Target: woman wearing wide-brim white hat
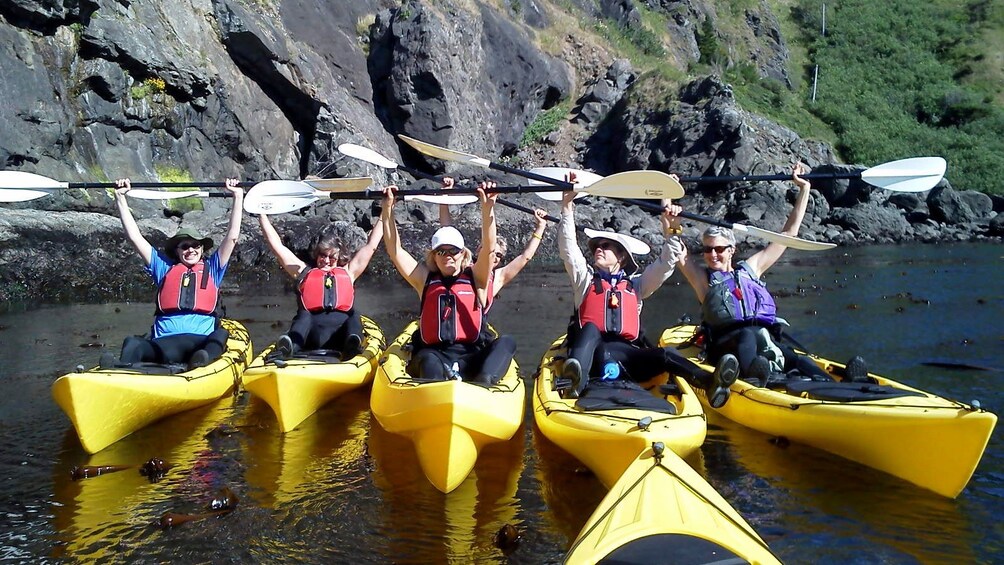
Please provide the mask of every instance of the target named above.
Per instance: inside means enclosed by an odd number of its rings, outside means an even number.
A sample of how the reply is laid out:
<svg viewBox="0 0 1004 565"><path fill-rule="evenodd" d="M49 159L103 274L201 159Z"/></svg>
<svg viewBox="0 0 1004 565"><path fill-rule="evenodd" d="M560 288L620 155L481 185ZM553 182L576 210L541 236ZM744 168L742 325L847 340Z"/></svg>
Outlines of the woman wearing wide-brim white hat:
<svg viewBox="0 0 1004 565"><path fill-rule="evenodd" d="M563 198L558 233L559 253L572 284L576 309L567 336L568 356L561 375L573 384L568 396L580 396L590 380L608 380L628 378L640 383L666 371L686 377L696 386L707 390L713 405L723 405L729 396L728 388L735 379L737 365L721 367L712 374L672 350L651 346L644 338L640 323L640 314L643 300L654 293L673 274L675 266L685 249L678 237L671 237L670 217L682 210L666 199L660 221L667 239L658 258L641 271L634 255L646 255L651 251L647 244L629 236L610 231L586 230L591 261L587 261L577 244L575 234L573 192L566 192Z"/></svg>

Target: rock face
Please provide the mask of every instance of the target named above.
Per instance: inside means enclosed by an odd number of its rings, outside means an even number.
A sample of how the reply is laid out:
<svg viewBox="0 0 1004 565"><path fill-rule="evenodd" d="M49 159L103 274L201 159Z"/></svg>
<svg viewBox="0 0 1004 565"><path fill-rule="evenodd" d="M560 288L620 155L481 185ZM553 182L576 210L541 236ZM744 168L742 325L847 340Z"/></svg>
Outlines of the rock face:
<svg viewBox="0 0 1004 565"><path fill-rule="evenodd" d="M565 164L606 174L647 167L687 175L737 175L782 172L799 159L819 170L862 170L839 164L833 150L742 109L722 79L705 76L671 89L575 33L557 32L570 16L552 3L468 0L331 2L327 0L8 0L0 3L0 68L4 75L0 121L0 160L4 169L36 173L60 181L219 181L229 176L255 180L372 175L378 186L411 178L343 156L336 148L346 142L367 146L396 162L429 171L481 178L485 170L422 157L396 140L398 132L453 149L528 166ZM138 259L124 240L109 191L74 189L0 207L0 303L22 300L145 298L152 292ZM947 182L929 194L890 196L857 180L818 182L801 234L843 243L999 236L1002 200L952 190ZM727 18L745 50L725 55L753 65L759 74L788 85L787 50L776 19L765 2L716 14L714 4L700 0L644 0L644 6L661 14L674 41L662 46L667 60L682 70L717 53L714 22ZM793 193L790 182L728 185L690 185L683 205L699 213L778 229L790 209ZM230 207L226 199L189 198L164 202L132 200L131 206L146 236L157 245L184 224L220 236ZM273 220L293 248L306 249L313 234L332 222L345 222L359 238L372 226L371 201L322 200L301 212ZM662 242L657 217L614 202L595 199L576 208L581 223L632 232L654 244ZM573 1L562 6L584 25L619 26L634 38L646 37L640 2L631 0ZM241 282L278 273L253 219L248 218L227 280ZM425 242L439 216L435 205L410 201L397 211L405 239L417 246ZM569 122L546 135L540 146L519 148L520 139L544 109L575 103ZM500 232L518 249L532 223L527 214L500 209ZM476 241L477 210L457 211L460 228ZM370 268L384 274L392 269L380 253ZM542 205L532 196L512 198L528 207ZM549 231L541 255L554 257ZM515 185L519 178L492 173L492 178Z"/></svg>

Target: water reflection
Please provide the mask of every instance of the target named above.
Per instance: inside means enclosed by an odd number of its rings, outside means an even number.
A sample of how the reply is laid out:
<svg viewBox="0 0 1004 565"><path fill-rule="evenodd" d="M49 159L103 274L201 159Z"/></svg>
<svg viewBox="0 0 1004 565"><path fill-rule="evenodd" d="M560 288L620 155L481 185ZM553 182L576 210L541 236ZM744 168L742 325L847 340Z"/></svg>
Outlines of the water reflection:
<svg viewBox="0 0 1004 565"><path fill-rule="evenodd" d="M516 494L522 469L525 428L521 427L510 440L487 445L482 451L472 472L460 486L449 494L442 494L425 478L412 445L408 439L385 431L373 418L370 424L368 448L374 462L372 478L382 497L382 520L379 533L388 543L382 554L385 561L399 563L471 563L504 562L504 556L492 543L493 536L505 524L518 525L519 503Z"/></svg>
<svg viewBox="0 0 1004 565"><path fill-rule="evenodd" d="M715 424L712 441L720 441L726 444L739 467L768 483L769 488L752 488L768 494L776 520L786 521L784 535L767 541L783 556L793 559L801 553L796 547L809 541L825 539L833 545L833 551L846 551L852 555L863 546L871 547L871 552L893 561L901 561L908 557L923 563L973 562L976 557L972 550L976 542L969 522L957 501L933 494L889 475L813 448L796 444L779 445L769 436L738 425L717 415L708 419Z"/></svg>
<svg viewBox="0 0 1004 565"><path fill-rule="evenodd" d="M242 441L244 445L245 480L251 489L250 496L260 505L271 508L296 507L298 513L309 513L319 493L337 493L349 487L354 468L362 462L366 447L366 437L369 424L368 390L356 390L341 396L306 419L295 429L283 434L271 409L263 400L252 396L244 418Z"/></svg>
<svg viewBox="0 0 1004 565"><path fill-rule="evenodd" d="M53 521L56 544L51 557L93 560L104 560L114 556L122 557L123 546L137 544L157 529L161 514L179 503L186 504L199 497L211 496L219 485L213 480L207 459L213 457L205 435L234 416L234 398L229 396L211 405L192 410L149 426L90 456L83 450L72 429L67 429L57 463L53 468ZM73 466L133 465L137 468L75 481L70 472ZM153 457L162 458L172 466L164 478L154 484L139 473L138 467Z"/></svg>

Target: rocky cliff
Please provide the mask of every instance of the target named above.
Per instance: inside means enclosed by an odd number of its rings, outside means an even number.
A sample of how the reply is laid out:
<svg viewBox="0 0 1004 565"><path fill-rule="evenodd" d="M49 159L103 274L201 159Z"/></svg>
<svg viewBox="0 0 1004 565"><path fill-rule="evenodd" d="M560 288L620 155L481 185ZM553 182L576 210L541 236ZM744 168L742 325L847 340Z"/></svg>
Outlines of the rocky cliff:
<svg viewBox="0 0 1004 565"><path fill-rule="evenodd" d="M414 180L340 155L335 147L346 142L361 144L415 168L480 179L486 174L429 159L401 146L393 134L402 133L443 146L527 166L557 165L591 169L601 174L643 168L699 175L781 172L799 159L818 169L840 166L832 149L739 108L727 84L715 76L693 76L670 86L639 72L589 29L606 24L636 35L645 29L639 8L663 14L673 41L663 46L668 62L684 72L699 60L716 17L713 1L608 0L553 3L540 0L408 0L404 2L374 0L9 0L0 4L0 68L4 75L0 121L0 159L4 170L32 172L61 181L104 181L127 176L138 181L219 180L230 175L253 180L372 175L377 185ZM137 258L124 240L107 190L57 190L50 196L0 207L0 302L145 296L149 291ZM968 238L1001 235L1000 202L980 193L955 192L947 182L922 195L889 194L854 181L819 183L802 233L843 244ZM790 207L791 183L690 186L683 205L698 212L778 230ZM183 223L220 235L226 220L226 200L189 198L167 203L135 201L132 207L151 241L161 242ZM761 74L788 83L787 47L766 2L747 9L738 35L746 50L727 57L751 61ZM370 201L325 201L275 220L293 247L305 248L313 231L333 221L347 221L360 237L370 225ZM660 239L654 217L617 203L599 201L578 207L583 223L631 231L654 242ZM277 275L253 219L248 217L230 280L236 282ZM426 238L438 214L429 204L408 203L397 213L409 238ZM537 140L524 133L546 110L573 108L557 129ZM519 212L501 211L502 231L518 246L525 240L529 219ZM461 227L473 228L474 210L459 211ZM526 205L542 205L531 197L516 197ZM382 258L373 269L389 270Z"/></svg>

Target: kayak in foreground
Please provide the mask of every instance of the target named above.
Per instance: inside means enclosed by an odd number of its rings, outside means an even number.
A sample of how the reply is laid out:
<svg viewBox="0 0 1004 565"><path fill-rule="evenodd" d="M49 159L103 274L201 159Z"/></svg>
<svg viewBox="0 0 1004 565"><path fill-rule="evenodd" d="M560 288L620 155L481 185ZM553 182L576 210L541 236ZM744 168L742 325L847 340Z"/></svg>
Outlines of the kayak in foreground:
<svg viewBox="0 0 1004 565"><path fill-rule="evenodd" d="M760 537L735 509L684 461L659 442L641 452L610 490L590 517L565 557L566 564L616 563L623 564L679 563L684 564L775 564L780 562Z"/></svg>
<svg viewBox="0 0 1004 565"><path fill-rule="evenodd" d="M267 402L275 413L283 433L290 431L324 405L347 391L366 385L372 381L380 354L385 346L383 335L376 323L362 316L364 335L363 352L341 363L337 352L317 351L300 352L288 359L277 359L271 356L276 344L269 345L249 366L243 376L243 385L249 392Z"/></svg>
<svg viewBox="0 0 1004 565"><path fill-rule="evenodd" d="M414 379L405 370L410 357L410 341L418 323L413 321L389 347L380 362L371 393L371 411L385 431L409 437L413 442L423 471L432 484L442 492L448 493L458 487L469 475L483 446L490 443L509 440L522 423L525 398L525 386L519 376L515 360L511 363L507 372L497 384L491 386L461 381L430 381Z"/></svg>
<svg viewBox="0 0 1004 565"><path fill-rule="evenodd" d="M660 396L627 381L591 381L580 399L563 398L561 392L555 389L555 380L563 367L566 350L563 335L553 343L542 359L533 396L534 418L543 435L590 468L603 484L609 488L643 449L655 442L661 442L678 455L684 458L700 448L707 433L706 419L700 401L694 391L684 379L673 376L668 384L660 386ZM654 387L660 379L653 379Z"/></svg>
<svg viewBox="0 0 1004 565"><path fill-rule="evenodd" d="M137 430L159 419L207 404L222 397L238 383L252 353L251 337L241 323L223 318L220 323L229 333L226 350L220 358L203 367L185 371L182 366L169 366L153 364L135 364L130 368L92 369L68 374L58 378L52 385L53 398L71 420L84 449L90 453L95 453Z"/></svg>
<svg viewBox="0 0 1004 565"><path fill-rule="evenodd" d="M732 385L730 401L717 412L731 420L764 433L812 446L893 475L944 496L955 498L967 484L980 460L998 417L987 411L916 389L881 376L869 374L869 382L820 382L791 380L771 388L757 387L741 380ZM689 343L696 328L690 324L667 328L659 345L677 347L681 354L706 367L699 359L700 349ZM818 365L837 379L843 374L843 365L811 355ZM706 406L707 399L699 393Z"/></svg>

